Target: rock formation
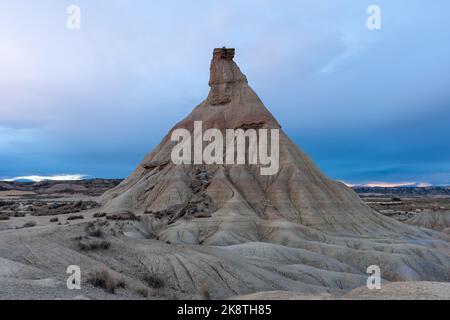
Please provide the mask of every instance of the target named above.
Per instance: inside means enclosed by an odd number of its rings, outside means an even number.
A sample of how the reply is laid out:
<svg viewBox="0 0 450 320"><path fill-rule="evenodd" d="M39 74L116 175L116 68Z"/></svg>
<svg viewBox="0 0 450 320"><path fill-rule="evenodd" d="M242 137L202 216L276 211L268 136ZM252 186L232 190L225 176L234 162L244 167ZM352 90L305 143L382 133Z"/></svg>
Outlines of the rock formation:
<svg viewBox="0 0 450 320"><path fill-rule="evenodd" d="M141 292L148 290L153 298L199 299L203 297L226 298L251 294L248 298L332 299L341 297L358 298L368 278L367 268L372 265L380 266L383 288L372 297L401 297L411 289L418 298L445 297L450 279L450 234L405 224L379 214L367 207L351 189L324 176L307 156L287 137L276 120L249 86L247 80L233 60L234 49L215 49L211 67L210 92L206 100L196 107L191 114L175 126L162 141L142 162L130 177L101 197L102 208L82 212L85 219L64 225L48 224L48 217L36 217L37 227L18 228L28 217L10 219L0 224L0 288L0 299L75 298L79 295L98 298L125 298L136 297L135 287ZM171 142L171 133L178 128L193 132L196 121L202 121L204 130L215 127L222 132L228 129L280 129L279 171L273 176L260 175L261 165L213 164L173 164L170 153L176 142ZM115 297L100 288L93 287L84 277L81 291L66 289L68 265L79 265L84 275L104 273L127 284L122 288L117 288ZM405 285L385 285L395 281L411 281ZM439 283L424 283L420 281L434 281Z"/></svg>
<svg viewBox="0 0 450 320"><path fill-rule="evenodd" d="M367 266L374 264L380 265L384 279L389 281L410 280L450 281L449 238L447 234L404 224L377 213L364 204L354 192L343 184L329 179L312 162L288 137L284 132L280 130L280 168L275 176L261 176L257 165L176 165L171 162L171 151L175 143L170 140L173 129L182 128L193 131L195 121L203 121L203 129L216 128L221 130L243 128L282 128L247 83L247 79L233 60L234 49L214 49L209 84L211 88L208 97L170 131L153 151L148 154L132 175L118 186L102 195L103 210L111 213L125 211L146 215L154 226L158 239L174 245L199 245L206 248L219 247L231 254L266 263L287 263L283 270L293 278L315 286L351 288L364 284Z"/></svg>
<svg viewBox="0 0 450 320"><path fill-rule="evenodd" d="M234 49L219 48L214 50L209 84L211 89L207 99L194 109L192 113L171 130L156 149L147 156L132 175L117 187L107 192L101 199L107 211L131 211L135 213L148 213L161 218L172 213L180 217L190 213L207 212L209 219L201 218L202 225L209 221L214 225L219 221L228 221L220 227L226 229L228 241L239 243L242 236L233 237L242 224L238 221L257 220L262 223L270 221L288 221L302 226L333 233L363 236L378 234L388 235L397 234L399 229L407 233L420 234L418 230L409 228L376 213L363 203L353 191L341 183L333 181L324 176L307 156L282 131L280 135L280 170L276 176L260 176L256 167L248 165L176 165L172 163L170 155L175 143L170 141L171 134L174 129L184 128L193 133L194 121L203 121L203 130L216 127L222 131L227 129L270 128L281 128L277 121L266 108L247 82L246 78L233 60ZM253 234L247 234L248 240L254 240L260 230L254 230ZM186 219L181 219L176 226L181 226L193 221ZM216 237L207 237L206 241L210 242Z"/></svg>

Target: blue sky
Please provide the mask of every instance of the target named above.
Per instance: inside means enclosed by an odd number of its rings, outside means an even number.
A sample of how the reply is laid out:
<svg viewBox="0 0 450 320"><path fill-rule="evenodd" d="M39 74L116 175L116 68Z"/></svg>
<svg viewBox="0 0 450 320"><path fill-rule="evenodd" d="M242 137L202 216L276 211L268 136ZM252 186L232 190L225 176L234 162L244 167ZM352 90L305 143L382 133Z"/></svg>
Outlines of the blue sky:
<svg viewBox="0 0 450 320"><path fill-rule="evenodd" d="M292 139L314 159L322 170L332 178L353 183L363 183L372 181L450 183L450 37L449 1L443 0L429 2L414 0L274 1L268 0L240 1L150 1L72 0L8 1L0 0L0 178L30 175L44 175L78 173L96 177L126 177L172 126L186 115L207 96L210 57L213 47L229 46L237 49L236 60L252 86ZM71 31L66 28L66 9L69 4L79 5L82 13L82 30ZM366 9L371 4L379 5L382 11L382 30L368 31Z"/></svg>

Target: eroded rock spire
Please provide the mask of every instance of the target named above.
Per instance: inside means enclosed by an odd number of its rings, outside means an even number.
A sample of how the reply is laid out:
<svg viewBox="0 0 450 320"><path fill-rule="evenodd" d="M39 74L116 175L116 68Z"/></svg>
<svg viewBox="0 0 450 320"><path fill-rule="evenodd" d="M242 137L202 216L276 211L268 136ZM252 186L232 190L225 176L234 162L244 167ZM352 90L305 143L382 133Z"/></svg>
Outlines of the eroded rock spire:
<svg viewBox="0 0 450 320"><path fill-rule="evenodd" d="M238 82L247 82L245 75L243 75L239 68L233 60L235 53L235 49L222 47L224 48L215 48L213 52L213 58L211 63L209 84L211 88L208 99L211 105L219 105L231 102L231 97L234 84Z"/></svg>

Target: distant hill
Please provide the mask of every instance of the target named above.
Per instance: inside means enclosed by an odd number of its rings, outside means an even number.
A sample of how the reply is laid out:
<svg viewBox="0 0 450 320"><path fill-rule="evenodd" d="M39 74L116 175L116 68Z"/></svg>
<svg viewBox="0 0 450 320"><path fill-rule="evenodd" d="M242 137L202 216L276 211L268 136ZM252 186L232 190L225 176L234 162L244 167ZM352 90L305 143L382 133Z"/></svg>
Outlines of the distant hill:
<svg viewBox="0 0 450 320"><path fill-rule="evenodd" d="M85 180L57 181L43 181L39 182L23 181L16 181L12 182L0 181L0 191L18 190L23 191L30 191L47 194L56 193L81 193L93 195L101 195L106 191L113 188L122 182L124 179L87 179ZM446 196L450 197L450 186L442 186L420 187L409 186L405 187L377 187L355 186L351 188L361 196L368 196L405 197L423 197Z"/></svg>
<svg viewBox="0 0 450 320"><path fill-rule="evenodd" d="M123 179L90 179L88 180L60 181L50 181L50 180L38 182L20 181L7 182L5 181L0 181L0 191L9 191L13 190L18 191L31 191L40 194L70 193L78 193L96 196L103 194L106 191L118 185Z"/></svg>
<svg viewBox="0 0 450 320"><path fill-rule="evenodd" d="M374 187L358 186L351 188L361 196L379 195L392 196L414 197L439 196L450 196L450 186L446 186L416 187Z"/></svg>

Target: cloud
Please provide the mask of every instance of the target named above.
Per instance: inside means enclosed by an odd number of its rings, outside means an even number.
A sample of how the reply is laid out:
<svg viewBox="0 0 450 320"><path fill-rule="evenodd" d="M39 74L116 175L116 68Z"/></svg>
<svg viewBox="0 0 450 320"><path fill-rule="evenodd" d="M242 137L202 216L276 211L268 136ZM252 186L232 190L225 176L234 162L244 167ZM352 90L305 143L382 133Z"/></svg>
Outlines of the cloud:
<svg viewBox="0 0 450 320"><path fill-rule="evenodd" d="M385 188L402 187L429 187L433 186L432 184L425 182L379 182L357 183L349 183L344 181L340 181L342 182L349 187L381 187Z"/></svg>
<svg viewBox="0 0 450 320"><path fill-rule="evenodd" d="M10 182L20 180L25 180L29 181L38 182L49 180L54 181L67 181L82 180L87 177L87 175L81 174L59 174L61 175L41 176L38 175L22 176L1 180Z"/></svg>

